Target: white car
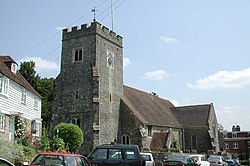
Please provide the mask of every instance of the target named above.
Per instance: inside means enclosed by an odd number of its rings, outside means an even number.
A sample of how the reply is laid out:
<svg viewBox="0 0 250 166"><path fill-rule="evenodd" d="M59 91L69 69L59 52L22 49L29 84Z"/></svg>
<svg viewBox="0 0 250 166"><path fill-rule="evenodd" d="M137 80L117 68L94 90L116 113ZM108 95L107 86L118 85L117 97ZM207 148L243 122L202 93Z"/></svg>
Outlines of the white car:
<svg viewBox="0 0 250 166"><path fill-rule="evenodd" d="M210 166L210 162L206 161L206 159L205 155L199 154L193 154L189 156L200 166Z"/></svg>
<svg viewBox="0 0 250 166"><path fill-rule="evenodd" d="M153 157L152 153L140 153L140 154L142 158L145 162L145 166L155 166L154 158Z"/></svg>

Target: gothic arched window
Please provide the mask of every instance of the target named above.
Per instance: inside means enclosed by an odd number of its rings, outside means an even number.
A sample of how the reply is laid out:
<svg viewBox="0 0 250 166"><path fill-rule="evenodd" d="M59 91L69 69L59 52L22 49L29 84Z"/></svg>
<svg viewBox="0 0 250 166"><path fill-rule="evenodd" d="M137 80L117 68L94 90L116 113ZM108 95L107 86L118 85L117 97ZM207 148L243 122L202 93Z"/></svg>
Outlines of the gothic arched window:
<svg viewBox="0 0 250 166"><path fill-rule="evenodd" d="M81 48L77 49L74 49L73 52L73 56L74 56L73 60L74 62L78 62L83 61L83 49Z"/></svg>
<svg viewBox="0 0 250 166"><path fill-rule="evenodd" d="M123 134L121 138L122 142L122 144L130 144L130 139L129 135L125 134Z"/></svg>
<svg viewBox="0 0 250 166"><path fill-rule="evenodd" d="M80 119L75 117L73 118L72 118L70 122L73 124L74 124L80 127L81 126Z"/></svg>
<svg viewBox="0 0 250 166"><path fill-rule="evenodd" d="M197 148L197 140L195 135L192 135L191 138L191 150L196 150Z"/></svg>

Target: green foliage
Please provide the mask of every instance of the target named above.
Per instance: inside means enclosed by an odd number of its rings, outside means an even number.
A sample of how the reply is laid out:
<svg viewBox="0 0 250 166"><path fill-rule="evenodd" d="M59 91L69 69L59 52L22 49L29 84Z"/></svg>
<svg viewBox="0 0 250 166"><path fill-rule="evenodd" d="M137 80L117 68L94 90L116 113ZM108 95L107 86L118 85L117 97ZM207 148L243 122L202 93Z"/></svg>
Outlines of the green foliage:
<svg viewBox="0 0 250 166"><path fill-rule="evenodd" d="M17 143L23 145L27 146L29 145L28 141L29 137L25 135L25 129L26 125L23 119L23 118L16 116L15 119L15 139Z"/></svg>
<svg viewBox="0 0 250 166"><path fill-rule="evenodd" d="M65 144L64 140L56 135L55 137L54 135L52 142L53 150L57 151L61 149L65 148Z"/></svg>
<svg viewBox="0 0 250 166"><path fill-rule="evenodd" d="M32 86L42 97L42 106L41 111L42 109L42 114L43 124L42 124L44 128L49 128L49 124L51 119L51 114L53 94L53 83L54 79L52 78L40 78L40 76L36 74L35 67L35 62L31 61L29 62L22 62L20 66L20 70L19 71L22 75Z"/></svg>
<svg viewBox="0 0 250 166"><path fill-rule="evenodd" d="M37 78L35 68L35 62L31 61L29 62L21 62L20 68L19 71L22 76L34 87L35 87L36 81L36 76Z"/></svg>
<svg viewBox="0 0 250 166"><path fill-rule="evenodd" d="M40 144L40 150L45 151L49 151L50 149L50 141L48 137L48 133L46 129L44 127L43 132L43 133L41 137Z"/></svg>
<svg viewBox="0 0 250 166"><path fill-rule="evenodd" d="M36 88L35 88L37 91L42 97L42 111L43 127L45 128L49 128L49 125L51 118L52 103L53 97L53 83L54 79L52 78L46 78L40 79L40 77L37 81Z"/></svg>
<svg viewBox="0 0 250 166"><path fill-rule="evenodd" d="M23 148L24 147L16 143L11 143L7 141L1 139L3 138L0 138L0 139L0 157L2 157L12 162L13 163L20 161L22 161L24 157Z"/></svg>
<svg viewBox="0 0 250 166"><path fill-rule="evenodd" d="M54 129L54 130L56 136L58 133L58 137L62 138L67 146L69 147L69 151L71 152L75 152L81 145L83 141L83 134L81 129L76 125L69 123L61 123L57 125L56 125Z"/></svg>
<svg viewBox="0 0 250 166"><path fill-rule="evenodd" d="M24 156L23 161L30 161L35 157L37 153L36 152L33 148L25 146L23 146L23 150Z"/></svg>

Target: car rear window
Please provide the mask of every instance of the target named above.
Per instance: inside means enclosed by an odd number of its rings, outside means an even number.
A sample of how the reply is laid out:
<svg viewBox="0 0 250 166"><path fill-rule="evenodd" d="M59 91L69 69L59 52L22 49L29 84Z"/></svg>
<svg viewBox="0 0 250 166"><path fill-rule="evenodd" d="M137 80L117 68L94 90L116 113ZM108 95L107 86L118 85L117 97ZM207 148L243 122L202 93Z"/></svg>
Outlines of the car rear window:
<svg viewBox="0 0 250 166"><path fill-rule="evenodd" d="M143 160L147 161L151 161L151 159L150 155L142 154L141 156Z"/></svg>
<svg viewBox="0 0 250 166"><path fill-rule="evenodd" d="M126 159L130 160L134 160L139 158L138 157L135 153L135 151L131 150L125 150L125 155Z"/></svg>

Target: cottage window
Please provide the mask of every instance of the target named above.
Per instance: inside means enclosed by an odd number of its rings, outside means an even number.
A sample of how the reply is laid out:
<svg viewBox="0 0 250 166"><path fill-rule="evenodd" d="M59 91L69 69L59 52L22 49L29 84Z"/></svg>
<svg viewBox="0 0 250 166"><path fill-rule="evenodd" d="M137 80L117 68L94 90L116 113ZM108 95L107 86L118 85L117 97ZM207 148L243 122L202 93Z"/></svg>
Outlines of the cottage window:
<svg viewBox="0 0 250 166"><path fill-rule="evenodd" d="M34 108L37 109L38 109L38 101L37 97L34 97Z"/></svg>
<svg viewBox="0 0 250 166"><path fill-rule="evenodd" d="M0 78L0 94L5 95L7 95L8 94L9 80L7 77L4 77Z"/></svg>
<svg viewBox="0 0 250 166"><path fill-rule="evenodd" d="M32 133L36 133L36 121L34 119L31 123L31 131Z"/></svg>
<svg viewBox="0 0 250 166"><path fill-rule="evenodd" d="M238 143L234 143L233 145L233 149L239 149L239 147Z"/></svg>
<svg viewBox="0 0 250 166"><path fill-rule="evenodd" d="M5 128L5 115L4 114L0 114L0 130L4 130Z"/></svg>
<svg viewBox="0 0 250 166"><path fill-rule="evenodd" d="M21 92L22 90L21 98L21 102L24 104L26 104L26 100L27 94L25 89L23 87L22 89Z"/></svg>
<svg viewBox="0 0 250 166"><path fill-rule="evenodd" d="M83 49L81 48L77 49L74 49L73 52L73 58L74 62L79 62L83 61Z"/></svg>
<svg viewBox="0 0 250 166"><path fill-rule="evenodd" d="M232 138L237 138L237 133L232 133Z"/></svg>

